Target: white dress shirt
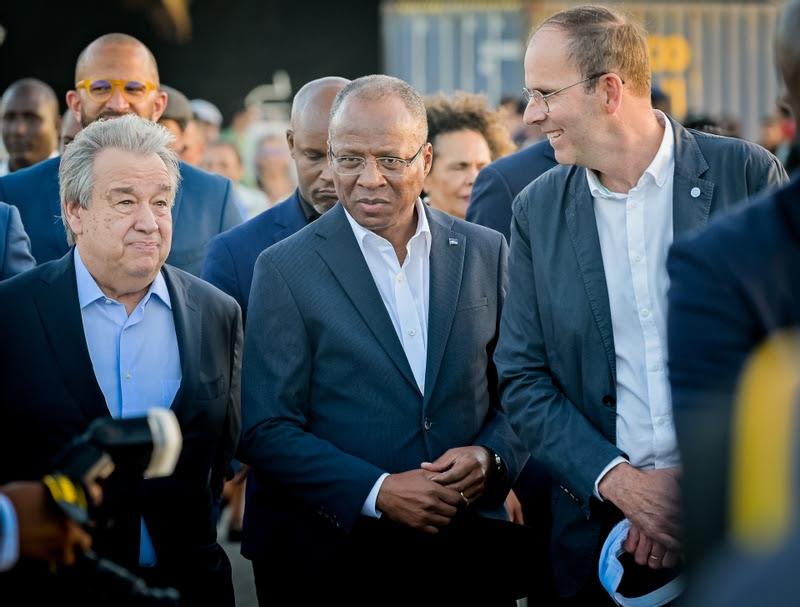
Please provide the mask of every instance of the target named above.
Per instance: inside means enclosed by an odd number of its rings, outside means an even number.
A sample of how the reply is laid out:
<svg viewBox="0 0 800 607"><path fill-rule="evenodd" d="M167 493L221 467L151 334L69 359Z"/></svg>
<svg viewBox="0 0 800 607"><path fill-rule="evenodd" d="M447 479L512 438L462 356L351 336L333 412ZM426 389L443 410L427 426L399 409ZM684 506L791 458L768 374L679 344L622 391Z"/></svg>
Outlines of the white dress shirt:
<svg viewBox="0 0 800 607"><path fill-rule="evenodd" d="M392 243L357 223L345 209L346 216L394 327L421 393L425 392L425 377L427 357L427 336L429 301L429 287L431 236L429 225L421 200L417 199L415 206L418 219L415 233L406 244L406 257L401 267ZM384 473L376 482L364 503L361 513L367 516L380 517L375 505L379 490L388 473Z"/></svg>
<svg viewBox="0 0 800 607"><path fill-rule="evenodd" d="M627 460L616 457L601 473L596 482L595 492L602 477L617 464L628 460L634 467L649 469L676 466L679 462L667 375L666 320L666 295L669 283L666 267L667 253L673 239L673 198L674 148L673 129L663 113L655 111L664 131L661 144L654 158L633 189L626 194L612 192L603 186L593 171L585 171L592 196L609 300L616 359L617 391L616 444L627 456Z"/></svg>

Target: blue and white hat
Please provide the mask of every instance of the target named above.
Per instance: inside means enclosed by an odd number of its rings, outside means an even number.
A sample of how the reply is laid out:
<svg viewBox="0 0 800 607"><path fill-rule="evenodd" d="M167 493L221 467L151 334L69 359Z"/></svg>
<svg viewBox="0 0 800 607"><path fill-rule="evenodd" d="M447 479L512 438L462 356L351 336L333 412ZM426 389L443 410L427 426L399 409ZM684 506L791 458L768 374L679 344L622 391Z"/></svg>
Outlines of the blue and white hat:
<svg viewBox="0 0 800 607"><path fill-rule="evenodd" d="M619 561L619 557L624 553L623 543L627 537L630 527L629 519L624 519L612 529L603 546L600 557L598 569L599 578L602 585L617 604L623 607L660 607L679 597L685 586L684 575L678 575L665 584L656 588L644 595L633 597L622 596L617 590L625 572L623 564Z"/></svg>

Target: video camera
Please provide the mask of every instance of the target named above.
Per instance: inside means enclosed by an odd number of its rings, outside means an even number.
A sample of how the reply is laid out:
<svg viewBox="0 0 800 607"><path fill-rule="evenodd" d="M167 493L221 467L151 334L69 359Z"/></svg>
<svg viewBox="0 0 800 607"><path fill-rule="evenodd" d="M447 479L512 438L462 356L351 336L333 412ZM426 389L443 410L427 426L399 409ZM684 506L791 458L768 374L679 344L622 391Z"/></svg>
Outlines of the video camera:
<svg viewBox="0 0 800 607"><path fill-rule="evenodd" d="M173 473L182 448L182 434L177 420L171 409L151 408L145 416L119 419L99 418L93 421L85 433L73 440L56 460L56 472L45 477L43 481L55 503L68 517L83 525L91 521L92 508L97 505L92 498L93 488L113 474L135 482L139 479L166 477ZM72 578L81 578L81 585L98 605L111 604L122 606L147 605L178 606L180 593L171 588L161 589L151 588L141 579L122 567L90 551L79 556L77 564L67 574Z"/></svg>

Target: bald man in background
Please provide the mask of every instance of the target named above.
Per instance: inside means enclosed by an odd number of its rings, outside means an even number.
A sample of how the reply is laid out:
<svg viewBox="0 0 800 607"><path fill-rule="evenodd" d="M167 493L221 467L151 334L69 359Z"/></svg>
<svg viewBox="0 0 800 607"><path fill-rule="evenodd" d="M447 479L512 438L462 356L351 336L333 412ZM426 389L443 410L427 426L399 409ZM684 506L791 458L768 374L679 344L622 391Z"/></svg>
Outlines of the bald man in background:
<svg viewBox="0 0 800 607"><path fill-rule="evenodd" d="M113 118L132 113L151 121L158 121L165 109L168 97L159 87L160 81L156 60L150 50L135 37L113 32L95 39L80 54L76 63L74 89L67 92L66 103L83 128L100 118ZM168 263L193 274L198 275L211 237L242 222L232 182L227 179L207 173L182 162L180 166L181 179L172 211L174 230ZM39 263L61 258L69 249L63 227L58 219L61 206L58 177L59 158L54 158L0 178L0 199L18 207L25 229L30 237L33 255Z"/></svg>
<svg viewBox="0 0 800 607"><path fill-rule="evenodd" d="M8 161L0 164L0 176L35 164L58 154L58 136L60 121L58 100L52 88L42 81L32 78L25 78L14 82L7 88L0 101L0 122L2 122L2 135L3 143L9 155Z"/></svg>
<svg viewBox="0 0 800 607"><path fill-rule="evenodd" d="M210 243L200 276L235 298L240 305L245 319L256 258L264 249L298 231L327 211L336 203L337 198L327 158L327 140L330 108L336 95L349 81L338 77L326 77L309 82L298 91L293 100L290 126L286 133L287 141L297 171L298 187L290 197L241 225L215 237Z"/></svg>

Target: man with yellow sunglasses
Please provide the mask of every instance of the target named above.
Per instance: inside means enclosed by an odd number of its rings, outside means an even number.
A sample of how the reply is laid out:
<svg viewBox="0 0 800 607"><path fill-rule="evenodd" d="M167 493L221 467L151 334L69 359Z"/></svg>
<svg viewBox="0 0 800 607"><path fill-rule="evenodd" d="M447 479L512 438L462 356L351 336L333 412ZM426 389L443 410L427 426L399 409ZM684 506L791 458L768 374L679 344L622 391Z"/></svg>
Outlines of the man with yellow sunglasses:
<svg viewBox="0 0 800 607"><path fill-rule="evenodd" d="M167 93L161 90L156 60L150 50L137 39L126 34L105 34L91 43L78 56L75 74L75 88L67 93L66 100L70 110L83 127L99 119L113 118L131 113L156 122L167 105ZM173 209L174 232L172 250L166 262L194 274L199 274L206 250L206 243L215 235L241 223L242 219L237 207L233 185L229 180L181 163L181 185L178 190ZM58 176L59 158L53 158L0 179L0 199L18 207L26 230L30 236L33 254L39 264L62 257L69 249L63 228L54 218L60 215Z"/></svg>

